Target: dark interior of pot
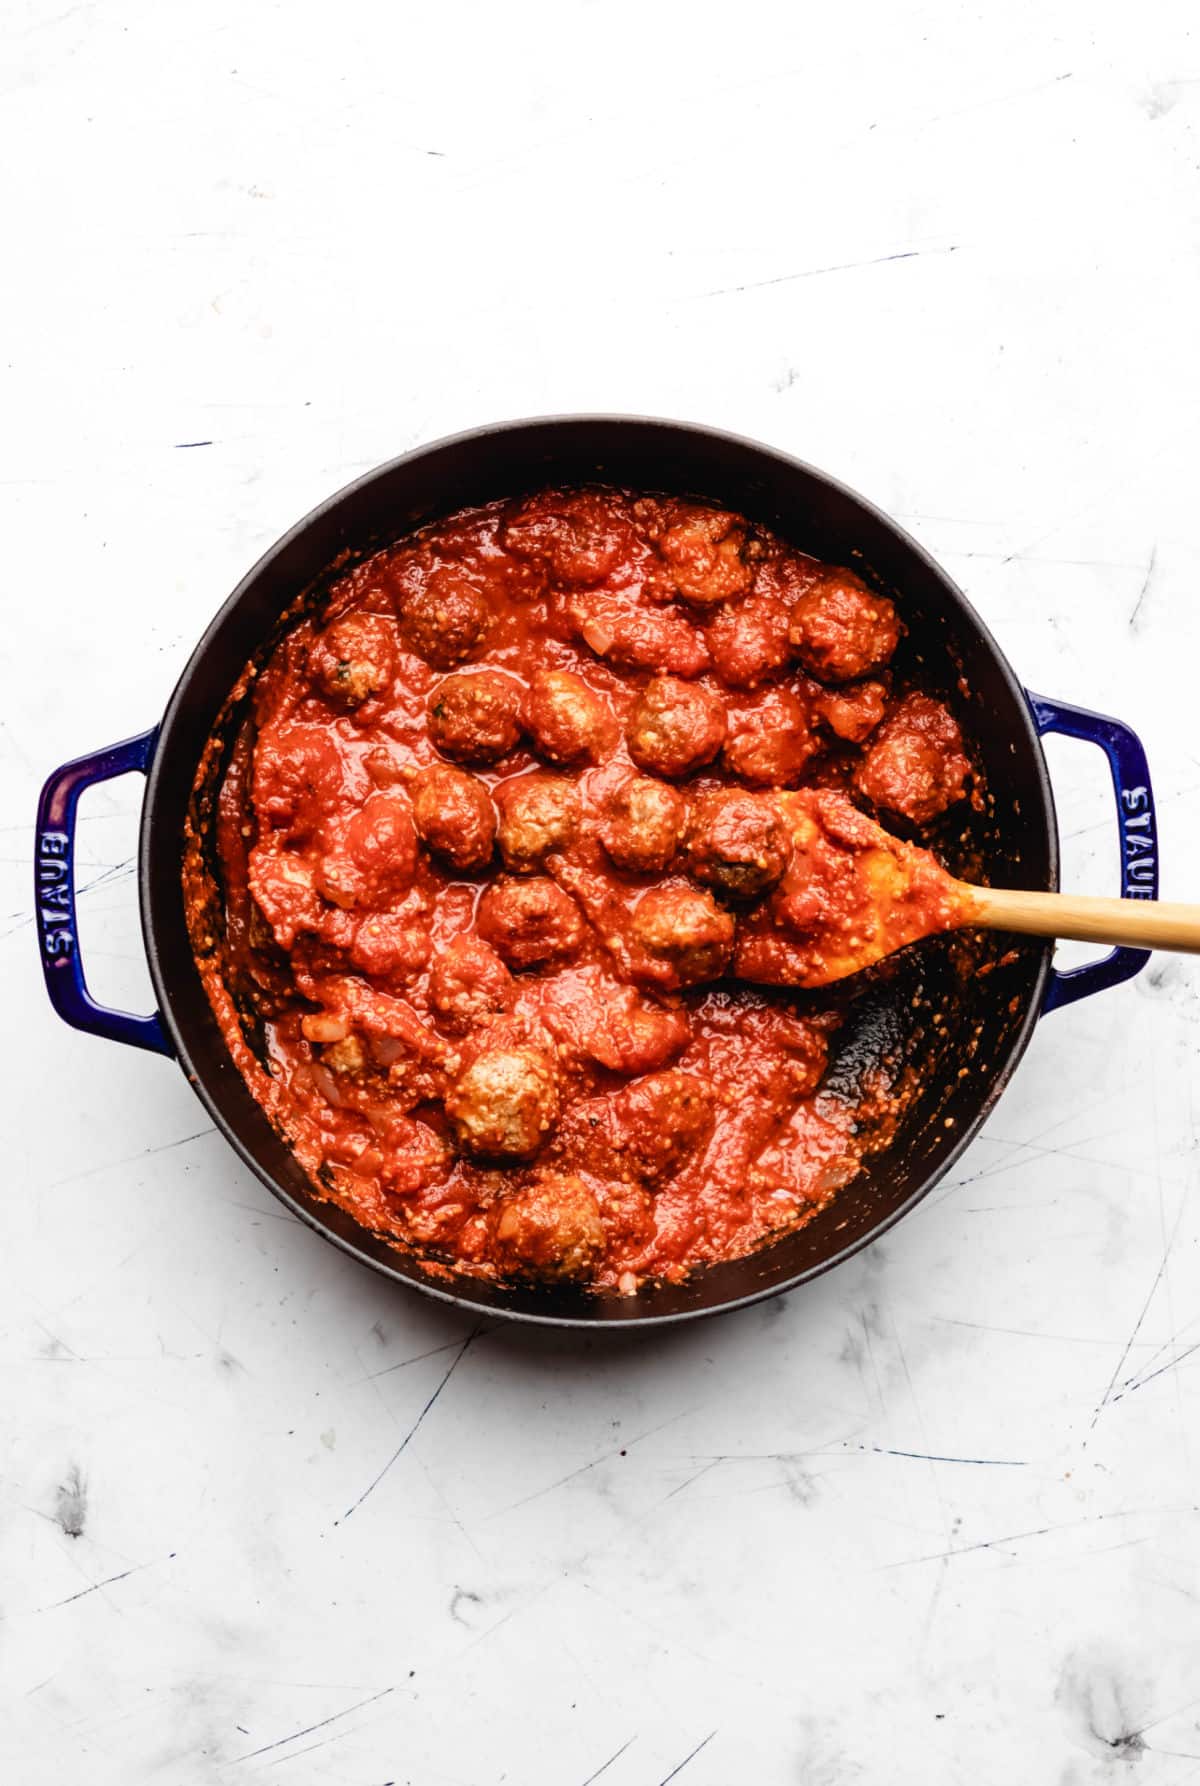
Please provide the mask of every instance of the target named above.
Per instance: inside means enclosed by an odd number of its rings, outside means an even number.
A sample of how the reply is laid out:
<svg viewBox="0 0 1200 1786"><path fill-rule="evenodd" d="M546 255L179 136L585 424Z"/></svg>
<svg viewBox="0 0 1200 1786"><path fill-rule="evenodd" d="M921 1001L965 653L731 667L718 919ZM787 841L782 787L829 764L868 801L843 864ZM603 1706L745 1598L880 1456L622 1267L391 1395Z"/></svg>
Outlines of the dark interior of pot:
<svg viewBox="0 0 1200 1786"><path fill-rule="evenodd" d="M704 1270L681 1285L647 1286L633 1299L444 1276L368 1233L336 1206L320 1198L249 1092L226 1050L193 963L179 882L183 829L201 752L245 663L266 651L284 613L328 572L462 506L552 485L598 482L699 497L742 512L818 558L852 565L896 600L909 631L903 648L924 681L946 695L976 749L989 795L978 809L952 808L935 845L953 871L998 885L1050 888L1057 884L1057 838L1043 759L1021 690L987 632L943 573L882 515L822 475L747 441L675 423L580 418L509 425L447 441L375 471L308 517L252 570L204 636L171 700L147 791L141 849L143 923L159 1003L189 1078L246 1161L299 1215L353 1254L403 1280L485 1311L559 1322L627 1324L703 1314L787 1287L828 1267L890 1224L937 1181L982 1122L1016 1064L1040 1006L1051 951L1043 943L1003 937L963 936L931 940L901 954L878 976L847 988L846 1019L835 1040L827 1089L852 1089L861 1074L883 1061L907 1088L901 1120L889 1145L807 1225L750 1257Z"/></svg>

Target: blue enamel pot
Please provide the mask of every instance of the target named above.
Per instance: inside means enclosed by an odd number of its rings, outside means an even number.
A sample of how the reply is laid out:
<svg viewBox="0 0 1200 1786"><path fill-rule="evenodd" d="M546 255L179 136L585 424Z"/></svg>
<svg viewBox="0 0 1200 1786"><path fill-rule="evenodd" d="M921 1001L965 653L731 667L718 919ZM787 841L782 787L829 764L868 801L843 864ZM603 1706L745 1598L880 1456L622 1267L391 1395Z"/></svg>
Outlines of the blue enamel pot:
<svg viewBox="0 0 1200 1786"><path fill-rule="evenodd" d="M899 603L909 631L905 646L926 682L946 689L981 757L990 794L981 812L956 810L946 857L996 885L1056 889L1060 855L1054 801L1041 740L1050 731L1068 734L1103 750L1111 770L1126 897L1153 898L1158 894L1154 804L1145 755L1134 733L1118 720L1026 690L962 592L917 543L870 503L811 467L747 439L680 422L601 416L529 420L482 428L412 451L364 476L314 510L263 556L230 596L196 647L157 726L58 768L45 784L38 812L36 878L38 933L47 990L58 1015L78 1029L174 1058L234 1150L288 1208L343 1250L386 1276L469 1310L564 1326L650 1326L694 1318L791 1290L853 1254L905 1215L954 1165L997 1103L1042 1016L1129 979L1145 965L1145 952L1122 948L1066 974L1053 969L1051 944L1001 936L984 945L983 970L963 976L950 938L934 939L903 953L892 972L852 1001L833 1050L830 1084L849 1086L886 1053L892 1067L910 1065L919 1082L888 1147L807 1226L749 1257L705 1270L681 1285L649 1286L634 1299L445 1277L365 1230L317 1193L248 1091L214 1021L189 945L180 876L183 831L204 746L218 720L230 725L229 696L245 664L269 651L281 614L335 562L362 557L413 528L470 504L546 485L592 481L693 495L748 514L813 555L836 562L863 562ZM105 1009L88 992L78 939L73 888L75 812L82 789L131 770L146 774L138 879L144 937L158 1010L145 1018Z"/></svg>

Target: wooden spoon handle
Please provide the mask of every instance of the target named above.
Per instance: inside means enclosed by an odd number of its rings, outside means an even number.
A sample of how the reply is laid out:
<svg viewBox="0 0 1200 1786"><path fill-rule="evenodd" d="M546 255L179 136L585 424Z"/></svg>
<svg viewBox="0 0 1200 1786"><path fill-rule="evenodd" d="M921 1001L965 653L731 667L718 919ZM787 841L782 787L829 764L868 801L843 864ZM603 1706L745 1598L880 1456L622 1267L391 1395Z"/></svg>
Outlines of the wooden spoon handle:
<svg viewBox="0 0 1200 1786"><path fill-rule="evenodd" d="M958 883L964 924L1041 936L1200 953L1200 905L976 887Z"/></svg>

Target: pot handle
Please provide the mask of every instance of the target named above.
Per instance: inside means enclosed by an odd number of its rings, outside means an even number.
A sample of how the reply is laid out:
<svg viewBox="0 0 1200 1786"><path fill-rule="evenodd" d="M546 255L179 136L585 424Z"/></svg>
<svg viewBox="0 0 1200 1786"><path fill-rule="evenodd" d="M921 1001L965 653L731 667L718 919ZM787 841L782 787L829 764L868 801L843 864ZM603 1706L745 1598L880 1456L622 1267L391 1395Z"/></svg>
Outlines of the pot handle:
<svg viewBox="0 0 1200 1786"><path fill-rule="evenodd" d="M42 966L48 995L59 1016L75 1028L170 1056L174 1053L157 1014L146 1017L109 1009L98 1004L88 991L79 950L76 915L74 867L76 807L83 789L132 771L148 772L157 741L158 727L68 763L51 773L42 791L37 813L35 869L35 912Z"/></svg>
<svg viewBox="0 0 1200 1786"><path fill-rule="evenodd" d="M1117 719L1027 691L1027 697L1040 736L1055 732L1093 744L1104 750L1110 765L1116 803L1122 855L1121 897L1154 900L1158 894L1158 855L1154 799L1144 748L1133 730ZM1066 972L1052 971L1043 1006L1045 1013L1135 977L1149 960L1149 951L1119 946L1098 959Z"/></svg>

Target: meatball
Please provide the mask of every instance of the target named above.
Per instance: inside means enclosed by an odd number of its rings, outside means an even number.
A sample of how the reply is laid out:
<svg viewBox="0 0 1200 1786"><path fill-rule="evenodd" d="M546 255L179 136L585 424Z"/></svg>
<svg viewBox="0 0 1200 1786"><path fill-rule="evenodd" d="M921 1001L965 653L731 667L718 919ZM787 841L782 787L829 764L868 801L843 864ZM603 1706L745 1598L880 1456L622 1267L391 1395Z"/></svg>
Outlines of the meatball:
<svg viewBox="0 0 1200 1786"><path fill-rule="evenodd" d="M632 537L628 521L614 509L612 498L586 491L567 494L553 492L543 493L519 504L500 530L500 541L509 552L543 563L559 581L578 585L598 582L617 564Z"/></svg>
<svg viewBox="0 0 1200 1786"><path fill-rule="evenodd" d="M553 1055L545 1049L528 1044L484 1048L458 1075L446 1095L445 1108L459 1146L465 1152L478 1157L501 1159L527 1159L537 1152L557 1118L559 1099L558 1073Z"/></svg>
<svg viewBox="0 0 1200 1786"><path fill-rule="evenodd" d="M291 951L300 932L315 930L321 922L322 907L313 885L313 869L303 854L258 845L250 852L248 860L248 882L256 907L266 921L272 936L281 948Z"/></svg>
<svg viewBox="0 0 1200 1786"><path fill-rule="evenodd" d="M721 603L748 591L754 575L742 558L746 535L744 526L738 517L723 511L689 505L672 505L665 514L666 524L658 534L657 545L666 566L663 581L688 603L704 607Z"/></svg>
<svg viewBox="0 0 1200 1786"><path fill-rule="evenodd" d="M593 1061L626 1076L646 1073L662 1065L686 1045L692 1032L686 1012L649 999L596 965L562 971L537 983L536 1016L569 1055Z"/></svg>
<svg viewBox="0 0 1200 1786"><path fill-rule="evenodd" d="M567 765L601 757L614 728L611 712L606 703L578 676L568 671L539 671L532 679L526 705L526 728L539 754L554 763Z"/></svg>
<svg viewBox="0 0 1200 1786"><path fill-rule="evenodd" d="M916 825L925 824L963 797L970 766L957 722L944 705L921 693L910 693L895 706L876 731L870 747L854 774L854 787L877 807L901 816Z"/></svg>
<svg viewBox="0 0 1200 1786"><path fill-rule="evenodd" d="M881 681L865 681L841 688L821 691L815 700L816 711L837 737L852 743L862 742L875 728L883 717L887 700L887 688Z"/></svg>
<svg viewBox="0 0 1200 1786"><path fill-rule="evenodd" d="M389 688L394 673L395 651L394 628L381 614L351 613L334 622L315 637L309 652L309 669L315 685L332 704L342 709L353 709Z"/></svg>
<svg viewBox="0 0 1200 1786"><path fill-rule="evenodd" d="M498 840L501 854L507 867L515 871L528 871L540 865L548 854L565 849L576 838L579 822L579 796L575 785L563 778L538 771L501 783L494 792L499 814Z"/></svg>
<svg viewBox="0 0 1200 1786"><path fill-rule="evenodd" d="M774 599L752 597L745 602L721 611L706 629L705 636L716 670L724 682L731 687L753 689L787 664L790 654L787 609Z"/></svg>
<svg viewBox="0 0 1200 1786"><path fill-rule="evenodd" d="M686 846L689 870L697 879L734 897L750 898L765 892L782 878L791 855L791 842L788 830L775 804L767 797L734 789L719 789L701 795L693 804Z"/></svg>
<svg viewBox="0 0 1200 1786"><path fill-rule="evenodd" d="M837 683L862 678L886 664L898 646L901 628L895 608L889 599L871 591L849 570L826 569L792 607L789 622L789 638L798 659L809 673L821 680Z"/></svg>
<svg viewBox="0 0 1200 1786"><path fill-rule="evenodd" d="M770 688L751 698L730 714L723 759L728 770L759 786L785 786L797 779L819 747L807 709L795 694L784 688Z"/></svg>
<svg viewBox="0 0 1200 1786"><path fill-rule="evenodd" d="M575 903L553 880L539 876L519 880L501 877L486 889L478 906L477 925L479 933L513 969L522 969L554 961L565 961L577 957L585 939L585 924Z"/></svg>
<svg viewBox="0 0 1200 1786"><path fill-rule="evenodd" d="M592 1057L611 1071L627 1074L645 1073L663 1064L687 1045L692 1034L686 1012L647 1002L639 997L632 987L624 987L615 995L589 1039L589 1051Z"/></svg>
<svg viewBox="0 0 1200 1786"><path fill-rule="evenodd" d="M717 905L711 894L678 882L670 882L648 889L637 902L632 921L633 939L648 956L652 977L665 985L688 986L720 977L729 963L735 931L733 919Z"/></svg>
<svg viewBox="0 0 1200 1786"><path fill-rule="evenodd" d="M396 596L396 609L401 637L410 650L437 669L449 669L467 657L480 641L489 626L490 614L484 595L454 565L439 565L428 571L423 565L414 565L401 576Z"/></svg>
<svg viewBox="0 0 1200 1786"><path fill-rule="evenodd" d="M521 692L514 680L492 669L459 672L443 681L431 697L428 710L429 731L435 745L444 755L463 762L486 765L497 761L513 749L519 737Z"/></svg>
<svg viewBox="0 0 1200 1786"><path fill-rule="evenodd" d="M373 978L396 977L406 979L425 965L429 952L429 926L416 900L410 899L397 910L377 912L364 916L355 928L349 950L350 962L363 973ZM330 927L326 924L321 930L328 937Z"/></svg>
<svg viewBox="0 0 1200 1786"><path fill-rule="evenodd" d="M494 951L477 936L465 935L456 938L434 961L429 984L429 1003L443 1027L454 1033L464 1033L507 1009L513 984L511 975Z"/></svg>
<svg viewBox="0 0 1200 1786"><path fill-rule="evenodd" d="M649 682L634 705L628 721L627 740L630 755L639 766L664 776L679 777L713 760L720 749L726 733L726 716L721 702L712 692L670 676L656 676Z"/></svg>
<svg viewBox="0 0 1200 1786"><path fill-rule="evenodd" d="M360 810L343 819L333 821L325 827L326 849L318 864L315 877L316 887L325 899L342 908L384 910L410 887L416 860L416 844L411 807L407 797L396 793L378 792L371 795Z"/></svg>
<svg viewBox="0 0 1200 1786"><path fill-rule="evenodd" d="M665 868L675 853L685 818L685 803L677 791L661 782L645 777L634 777L624 783L614 794L605 807L599 828L600 840L615 866L635 872L658 872Z"/></svg>
<svg viewBox="0 0 1200 1786"><path fill-rule="evenodd" d="M606 1233L597 1200L585 1182L576 1175L540 1171L531 1184L510 1194L497 1207L492 1232L497 1255L508 1270L551 1281L583 1281L589 1279L605 1255Z"/></svg>
<svg viewBox="0 0 1200 1786"><path fill-rule="evenodd" d="M582 640L599 657L618 667L646 668L685 677L697 675L710 666L711 659L703 634L690 618L675 609L656 605L639 589L605 587L577 595L563 604L564 617L573 635Z"/></svg>
<svg viewBox="0 0 1200 1786"><path fill-rule="evenodd" d="M468 871L481 869L490 861L496 832L496 815L486 788L473 775L445 765L434 765L418 771L410 786L415 831L431 852L457 870Z"/></svg>
<svg viewBox="0 0 1200 1786"><path fill-rule="evenodd" d="M262 732L254 757L253 798L256 814L265 828L279 832L296 842L309 837L346 799L347 766L331 731L323 725L292 724Z"/></svg>
<svg viewBox="0 0 1200 1786"><path fill-rule="evenodd" d="M621 1176L630 1176L647 1183L657 1183L673 1176L707 1142L714 1125L713 1089L705 1080L680 1070L669 1070L638 1079L608 1100L609 1121L605 1125L620 1144Z"/></svg>

